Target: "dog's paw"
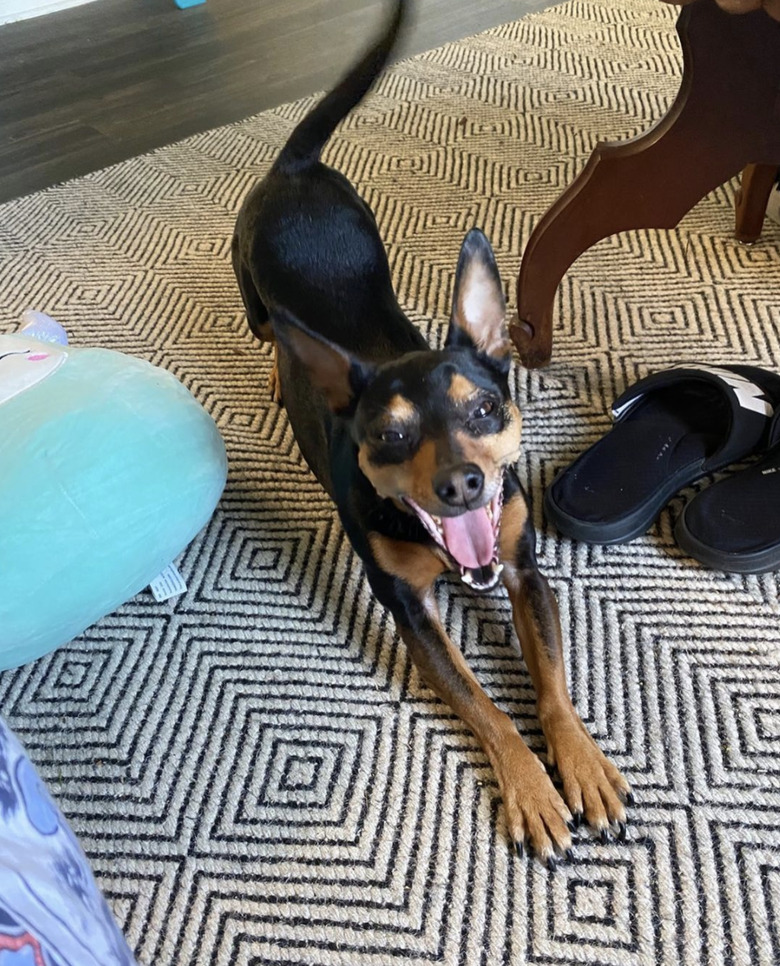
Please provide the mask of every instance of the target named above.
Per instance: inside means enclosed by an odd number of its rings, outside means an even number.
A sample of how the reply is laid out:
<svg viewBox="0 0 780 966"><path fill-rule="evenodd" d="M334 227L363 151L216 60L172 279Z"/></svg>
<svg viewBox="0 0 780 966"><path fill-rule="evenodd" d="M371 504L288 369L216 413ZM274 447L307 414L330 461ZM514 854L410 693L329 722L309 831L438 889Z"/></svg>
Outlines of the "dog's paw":
<svg viewBox="0 0 780 966"><path fill-rule="evenodd" d="M549 721L544 725L548 744L548 763L556 768L562 782L564 798L577 823L584 819L604 842L610 841L613 833L621 840L625 835L626 823L626 803L631 801L631 789L629 783L600 749L577 715L573 712L557 721Z"/></svg>
<svg viewBox="0 0 780 966"><path fill-rule="evenodd" d="M508 828L519 855L523 855L526 848L550 868L554 868L561 857L571 857L571 841L572 815L550 779L542 763L517 735L517 740L507 743L496 757L493 764L498 779L506 814Z"/></svg>

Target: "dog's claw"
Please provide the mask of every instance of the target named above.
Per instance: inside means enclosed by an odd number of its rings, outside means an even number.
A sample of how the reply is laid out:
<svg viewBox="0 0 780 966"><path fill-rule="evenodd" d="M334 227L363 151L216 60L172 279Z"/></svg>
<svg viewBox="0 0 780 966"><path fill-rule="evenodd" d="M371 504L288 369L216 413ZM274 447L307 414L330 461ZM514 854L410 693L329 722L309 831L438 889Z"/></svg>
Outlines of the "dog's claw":
<svg viewBox="0 0 780 966"><path fill-rule="evenodd" d="M515 845L516 853L520 859L524 859L525 855L525 850L524 846L522 842L516 842Z"/></svg>
<svg viewBox="0 0 780 966"><path fill-rule="evenodd" d="M558 863L557 859L553 856L549 856L547 860L547 867L549 871L554 872L558 869Z"/></svg>
<svg viewBox="0 0 780 966"><path fill-rule="evenodd" d="M549 754L556 763L561 778L566 801L574 815L577 826L584 820L604 842L613 841L611 837L604 838L602 831L626 819L624 801L631 788L613 763L602 753L576 712L571 711L566 714L550 715L543 721Z"/></svg>
<svg viewBox="0 0 780 966"><path fill-rule="evenodd" d="M280 406L282 405L282 400L281 381L279 373L276 347L274 344L273 353L273 359L272 368L268 378L268 391L273 402Z"/></svg>
<svg viewBox="0 0 780 966"><path fill-rule="evenodd" d="M618 829L617 838L620 843L627 841L627 826L625 822L620 822L618 825Z"/></svg>
<svg viewBox="0 0 780 966"><path fill-rule="evenodd" d="M564 855L567 862L574 862L575 856L572 848L570 848L565 851Z"/></svg>
<svg viewBox="0 0 780 966"><path fill-rule="evenodd" d="M606 845L612 843L612 837L608 828L602 828L600 834L600 840L602 844Z"/></svg>

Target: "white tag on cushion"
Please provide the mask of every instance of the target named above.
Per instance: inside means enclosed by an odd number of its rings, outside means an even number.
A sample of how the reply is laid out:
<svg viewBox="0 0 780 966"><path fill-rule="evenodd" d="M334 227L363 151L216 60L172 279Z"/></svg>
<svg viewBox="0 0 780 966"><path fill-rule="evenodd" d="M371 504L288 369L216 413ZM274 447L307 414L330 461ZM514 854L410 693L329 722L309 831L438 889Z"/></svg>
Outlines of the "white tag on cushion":
<svg viewBox="0 0 780 966"><path fill-rule="evenodd" d="M175 565L171 564L156 578L150 583L150 588L154 597L157 602L163 602L180 595L186 592L187 587L186 583Z"/></svg>

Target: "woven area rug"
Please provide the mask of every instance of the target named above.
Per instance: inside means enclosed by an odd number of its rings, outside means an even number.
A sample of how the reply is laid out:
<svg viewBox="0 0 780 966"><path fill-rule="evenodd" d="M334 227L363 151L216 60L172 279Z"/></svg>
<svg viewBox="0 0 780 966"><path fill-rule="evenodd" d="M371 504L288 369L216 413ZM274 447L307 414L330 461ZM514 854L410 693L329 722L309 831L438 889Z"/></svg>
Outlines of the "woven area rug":
<svg viewBox="0 0 780 966"><path fill-rule="evenodd" d="M510 851L495 781L473 738L421 684L387 616L375 602L330 505L302 461L284 415L265 392L271 357L249 335L228 257L237 206L313 99L307 99L0 207L0 329L12 332L27 305L48 312L66 325L74 344L106 346L139 355L176 373L215 418L229 448L230 480L214 519L178 561L190 590L166 605L144 593L48 658L0 676L3 713L24 742L79 836L130 943L147 966L466 964L595 964L599 966L770 965L780 961L780 611L778 576L740 577L703 570L676 549L670 528L684 498L676 498L649 534L624 547L590 547L559 538L541 519L541 495L557 469L607 429L609 402L626 384L655 369L683 361L748 362L780 370L780 228L768 223L760 245L742 248L731 239L734 185L714 191L673 232L631 232L600 243L572 266L557 298L554 361L545 371L514 370L515 391L526 418L521 470L534 502L541 562L560 598L571 690L582 716L637 790L628 843L603 845L582 835L574 862L552 873ZM459 241L472 224L489 233L510 295L528 233L599 140L632 137L661 116L678 88L681 63L672 10L657 0L578 0L398 64L333 141L326 156L357 184L378 215L402 303L435 344L443 335ZM439 595L448 626L487 688L537 750L543 750L529 678L517 654L505 597L473 598L446 580Z"/></svg>

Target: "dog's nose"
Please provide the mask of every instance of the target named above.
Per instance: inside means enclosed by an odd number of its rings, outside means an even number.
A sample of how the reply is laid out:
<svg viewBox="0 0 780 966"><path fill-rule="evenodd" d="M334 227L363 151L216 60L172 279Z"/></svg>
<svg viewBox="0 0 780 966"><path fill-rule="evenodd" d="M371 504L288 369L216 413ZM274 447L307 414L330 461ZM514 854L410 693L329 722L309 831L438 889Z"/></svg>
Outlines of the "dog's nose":
<svg viewBox="0 0 780 966"><path fill-rule="evenodd" d="M468 506L481 496L484 485L484 474L478 466L472 463L467 463L454 468L448 468L439 471L433 479L433 489L442 502L450 506Z"/></svg>

